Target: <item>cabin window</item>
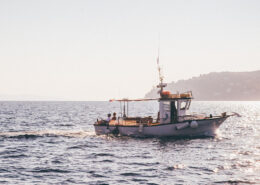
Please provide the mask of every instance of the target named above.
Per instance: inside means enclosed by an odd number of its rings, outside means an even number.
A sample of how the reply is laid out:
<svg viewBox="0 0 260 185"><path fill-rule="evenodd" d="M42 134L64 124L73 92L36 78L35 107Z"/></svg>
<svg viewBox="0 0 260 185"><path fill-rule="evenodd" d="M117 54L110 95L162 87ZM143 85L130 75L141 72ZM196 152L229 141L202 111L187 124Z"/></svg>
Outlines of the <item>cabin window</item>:
<svg viewBox="0 0 260 185"><path fill-rule="evenodd" d="M185 110L186 108L187 102L181 102L180 110L181 108L181 110Z"/></svg>
<svg viewBox="0 0 260 185"><path fill-rule="evenodd" d="M180 109L183 110L188 110L190 106L190 102L192 101L189 100L184 101L180 102Z"/></svg>
<svg viewBox="0 0 260 185"><path fill-rule="evenodd" d="M182 110L188 110L190 107L190 101L183 101L182 103L181 101L180 108Z"/></svg>
<svg viewBox="0 0 260 185"><path fill-rule="evenodd" d="M163 106L165 111L170 111L170 102L163 102Z"/></svg>

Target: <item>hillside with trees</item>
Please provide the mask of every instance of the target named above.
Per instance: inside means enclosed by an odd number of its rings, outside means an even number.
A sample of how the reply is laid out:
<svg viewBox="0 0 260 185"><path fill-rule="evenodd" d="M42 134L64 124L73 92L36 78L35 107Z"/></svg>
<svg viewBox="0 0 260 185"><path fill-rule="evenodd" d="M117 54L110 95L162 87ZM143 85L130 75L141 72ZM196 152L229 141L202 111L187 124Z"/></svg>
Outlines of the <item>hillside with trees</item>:
<svg viewBox="0 0 260 185"><path fill-rule="evenodd" d="M182 92L192 90L195 100L203 100L208 101L206 100L219 101L260 101L260 69L259 71L247 72L214 72L207 74L202 75L186 80L180 80L176 82L169 83L165 89L171 91L171 93ZM158 89L154 88L144 96L147 98L152 98L159 97L157 93Z"/></svg>

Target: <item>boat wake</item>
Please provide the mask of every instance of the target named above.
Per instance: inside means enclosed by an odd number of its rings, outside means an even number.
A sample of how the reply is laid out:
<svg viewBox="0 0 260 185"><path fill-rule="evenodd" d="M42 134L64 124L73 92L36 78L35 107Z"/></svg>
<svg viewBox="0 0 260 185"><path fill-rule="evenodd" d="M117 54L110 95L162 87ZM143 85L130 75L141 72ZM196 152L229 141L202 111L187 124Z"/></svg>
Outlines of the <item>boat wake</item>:
<svg viewBox="0 0 260 185"><path fill-rule="evenodd" d="M72 137L83 138L91 136L95 136L95 132L91 131L75 130L74 131L68 130L43 130L41 131L28 131L10 132L0 132L0 137L9 138L23 138L27 139L41 137L61 137L59 136L66 137Z"/></svg>

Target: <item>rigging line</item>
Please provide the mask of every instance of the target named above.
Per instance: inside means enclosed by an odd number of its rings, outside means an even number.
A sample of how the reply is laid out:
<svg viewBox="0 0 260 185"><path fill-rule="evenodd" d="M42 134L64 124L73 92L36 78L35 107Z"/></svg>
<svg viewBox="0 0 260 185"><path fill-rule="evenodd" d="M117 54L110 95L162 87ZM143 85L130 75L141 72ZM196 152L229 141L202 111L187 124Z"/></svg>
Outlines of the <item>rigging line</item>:
<svg viewBox="0 0 260 185"><path fill-rule="evenodd" d="M157 66L159 74L159 79L161 84L163 82L163 78L162 71L160 65L159 61L160 63L160 57L159 59L160 55L160 34L159 32L158 39L158 51L157 62Z"/></svg>

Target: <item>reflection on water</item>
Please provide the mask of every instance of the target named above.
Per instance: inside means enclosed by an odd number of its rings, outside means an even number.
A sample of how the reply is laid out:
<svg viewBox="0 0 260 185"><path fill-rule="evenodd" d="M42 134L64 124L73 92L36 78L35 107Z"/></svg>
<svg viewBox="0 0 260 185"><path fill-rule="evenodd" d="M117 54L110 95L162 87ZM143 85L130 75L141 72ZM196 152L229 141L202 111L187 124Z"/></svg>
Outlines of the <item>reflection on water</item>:
<svg viewBox="0 0 260 185"><path fill-rule="evenodd" d="M224 112L237 112L243 116L239 118L235 117L230 118L220 127L218 136L214 138L183 139L163 138L152 138L140 139L125 137L96 136L92 125L98 116L105 117L108 112L120 112L119 104L104 102L0 102L0 121L1 125L0 138L0 184L7 184L86 184L145 184L149 183L160 184L251 184L258 184L260 180L259 176L260 172L260 102L193 102L191 111L217 114ZM130 115L155 115L159 108L155 101L146 103L130 103Z"/></svg>

